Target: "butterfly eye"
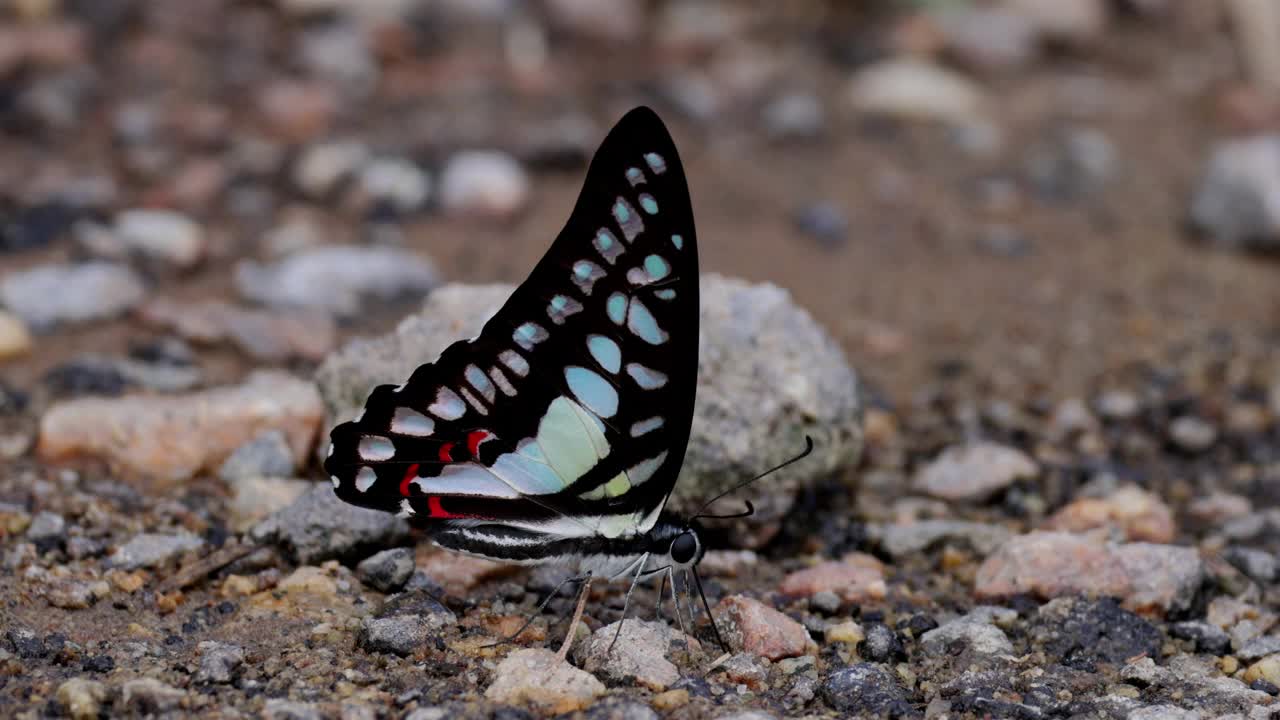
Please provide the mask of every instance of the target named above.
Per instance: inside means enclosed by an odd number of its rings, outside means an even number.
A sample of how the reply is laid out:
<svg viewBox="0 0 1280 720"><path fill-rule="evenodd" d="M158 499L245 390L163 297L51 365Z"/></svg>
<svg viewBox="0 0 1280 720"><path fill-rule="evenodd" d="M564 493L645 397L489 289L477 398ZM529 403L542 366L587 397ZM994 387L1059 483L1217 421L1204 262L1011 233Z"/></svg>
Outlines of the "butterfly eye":
<svg viewBox="0 0 1280 720"><path fill-rule="evenodd" d="M686 565L693 561L698 551L698 541L694 532L686 531L675 538L670 547L670 556L672 561L679 565Z"/></svg>

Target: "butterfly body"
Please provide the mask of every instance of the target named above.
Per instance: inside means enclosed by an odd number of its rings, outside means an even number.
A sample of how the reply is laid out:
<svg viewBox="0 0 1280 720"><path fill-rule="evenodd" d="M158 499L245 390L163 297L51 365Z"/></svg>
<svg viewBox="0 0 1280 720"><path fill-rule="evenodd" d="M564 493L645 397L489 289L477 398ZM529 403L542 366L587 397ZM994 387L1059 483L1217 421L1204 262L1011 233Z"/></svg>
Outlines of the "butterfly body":
<svg viewBox="0 0 1280 720"><path fill-rule="evenodd" d="M436 360L422 365L401 385L375 387L358 418L334 427L325 464L339 498L358 505L397 513L426 530L437 544L454 551L520 564L559 564L607 577L693 563L702 557L694 529L663 511L682 464L690 432L697 371L699 302L697 243L687 183L673 142L657 115L643 106L624 115L597 151L570 219L542 260L475 338L451 344Z"/></svg>

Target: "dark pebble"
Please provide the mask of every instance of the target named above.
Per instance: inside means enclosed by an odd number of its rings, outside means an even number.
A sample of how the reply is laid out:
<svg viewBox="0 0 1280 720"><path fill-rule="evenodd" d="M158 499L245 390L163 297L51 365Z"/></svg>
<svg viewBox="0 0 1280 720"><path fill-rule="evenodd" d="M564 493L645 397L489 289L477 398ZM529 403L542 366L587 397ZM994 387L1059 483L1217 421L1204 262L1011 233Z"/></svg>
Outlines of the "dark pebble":
<svg viewBox="0 0 1280 720"><path fill-rule="evenodd" d="M882 666L864 662L843 667L830 674L823 683L821 693L826 702L838 711L845 713L865 713L895 717L906 717L914 715L914 711L904 691L899 685L893 672Z"/></svg>
<svg viewBox="0 0 1280 720"><path fill-rule="evenodd" d="M34 249L46 246L65 234L77 218L75 212L70 208L60 203L45 203L13 210L0 207L0 252L14 252Z"/></svg>
<svg viewBox="0 0 1280 720"><path fill-rule="evenodd" d="M1258 678L1251 683L1249 687L1254 690L1266 693L1273 696L1280 695L1280 687L1273 683L1263 678Z"/></svg>
<svg viewBox="0 0 1280 720"><path fill-rule="evenodd" d="M41 639L31 630L19 628L6 631L6 638L16 654L20 657L26 659L43 658L47 653L47 649Z"/></svg>
<svg viewBox="0 0 1280 720"><path fill-rule="evenodd" d="M939 624L932 616L925 614L915 614L905 624L905 629L909 631L914 638L920 638L924 633L937 628Z"/></svg>
<svg viewBox="0 0 1280 720"><path fill-rule="evenodd" d="M844 244L847 238L849 223L842 210L834 204L821 202L807 205L797 210L793 216L793 221L799 231L817 240L825 247L835 248Z"/></svg>
<svg viewBox="0 0 1280 720"><path fill-rule="evenodd" d="M1059 606L1037 618L1040 628L1048 637L1045 648L1050 657L1059 658L1063 664L1074 669L1093 672L1097 661L1120 665L1130 658L1138 656L1159 657L1163 638L1159 629L1137 615L1120 607L1115 599L1108 598L1096 601L1078 600L1065 609Z"/></svg>
<svg viewBox="0 0 1280 720"><path fill-rule="evenodd" d="M82 669L87 672L103 673L107 673L111 671L115 668L115 660L109 655L96 655L85 658L82 664Z"/></svg>
<svg viewBox="0 0 1280 720"><path fill-rule="evenodd" d="M119 370L106 365L71 362L51 369L45 374L43 381L53 395L57 397L72 397L84 395L119 396L131 385Z"/></svg>
<svg viewBox="0 0 1280 720"><path fill-rule="evenodd" d="M885 663L894 662L906 659L906 652L901 638L894 630L882 623L871 623L864 627L865 639L858 643L857 649L860 656L866 660L878 663Z"/></svg>
<svg viewBox="0 0 1280 720"><path fill-rule="evenodd" d="M1225 631L1209 623L1198 621L1174 622L1169 628L1169 632L1174 638L1193 641L1198 652L1221 656L1227 654L1231 648L1230 638Z"/></svg>

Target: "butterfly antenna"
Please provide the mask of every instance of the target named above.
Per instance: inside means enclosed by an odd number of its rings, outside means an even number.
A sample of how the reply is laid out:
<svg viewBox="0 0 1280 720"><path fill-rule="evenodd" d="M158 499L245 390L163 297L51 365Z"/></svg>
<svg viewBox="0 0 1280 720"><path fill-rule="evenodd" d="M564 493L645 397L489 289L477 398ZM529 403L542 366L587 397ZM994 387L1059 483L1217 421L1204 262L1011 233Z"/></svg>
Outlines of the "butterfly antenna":
<svg viewBox="0 0 1280 720"><path fill-rule="evenodd" d="M746 511L741 513L721 516L705 514L705 510L717 501L726 496L736 492L769 475L790 465L808 456L813 451L814 443L811 436L805 435L806 448L801 453L747 480L738 483L707 501L692 517L693 521L700 518L719 519L727 519L745 517L754 513L754 506L748 501Z"/></svg>
<svg viewBox="0 0 1280 720"><path fill-rule="evenodd" d="M727 653L729 650L721 635L705 594L705 593L695 566L690 569L702 604L710 622L717 642L721 649Z"/></svg>

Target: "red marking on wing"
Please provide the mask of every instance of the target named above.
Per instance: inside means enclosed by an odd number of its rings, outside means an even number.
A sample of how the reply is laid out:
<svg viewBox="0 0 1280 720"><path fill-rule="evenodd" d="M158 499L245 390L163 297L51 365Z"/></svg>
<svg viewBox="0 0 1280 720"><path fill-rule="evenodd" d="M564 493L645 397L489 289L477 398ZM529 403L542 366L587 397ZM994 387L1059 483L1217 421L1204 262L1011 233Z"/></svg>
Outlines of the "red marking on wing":
<svg viewBox="0 0 1280 720"><path fill-rule="evenodd" d="M454 447L454 443L444 443L439 450L439 459L443 462L453 462L453 459L451 455L452 448Z"/></svg>
<svg viewBox="0 0 1280 720"><path fill-rule="evenodd" d="M477 430L469 433L467 440L467 446L470 454L473 458L477 457L479 445L486 440L493 436L486 430Z"/></svg>
<svg viewBox="0 0 1280 720"><path fill-rule="evenodd" d="M410 485L417 477L417 472L420 465L415 463L408 468L400 484L400 492L403 497L408 497L410 492Z"/></svg>
<svg viewBox="0 0 1280 720"><path fill-rule="evenodd" d="M428 496L428 513L429 517L442 519L459 518L463 516L450 513L442 508L440 497L436 496Z"/></svg>

